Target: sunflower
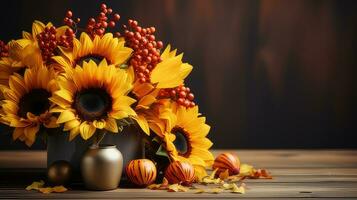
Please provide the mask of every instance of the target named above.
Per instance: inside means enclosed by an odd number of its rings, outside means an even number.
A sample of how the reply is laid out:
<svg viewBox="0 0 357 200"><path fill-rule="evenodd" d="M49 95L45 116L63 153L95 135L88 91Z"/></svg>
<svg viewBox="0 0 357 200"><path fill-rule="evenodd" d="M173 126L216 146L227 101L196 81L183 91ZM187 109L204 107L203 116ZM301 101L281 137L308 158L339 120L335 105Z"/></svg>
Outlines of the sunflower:
<svg viewBox="0 0 357 200"><path fill-rule="evenodd" d="M148 117L148 121L151 129L161 138L165 148L168 153L170 158L174 160L184 161L188 161L195 166L195 171L201 171L206 167L211 165L214 159L209 150L213 143L206 137L211 127L205 123L205 117L200 116L198 110L198 106L191 108L185 108L169 101L167 101L162 104L157 106L152 113L157 113Z"/></svg>
<svg viewBox="0 0 357 200"><path fill-rule="evenodd" d="M9 45L10 47L10 55L14 60L25 62L24 64L28 67L35 66L43 63L44 61L43 60L41 51L38 42L37 35L45 31L46 27L52 27L53 25L54 24L50 23L45 24L39 21L34 21L32 25L32 33L30 33L23 31L22 38L14 41L11 41ZM65 33L65 32L68 27L66 26L62 26L58 28L56 28L56 38L58 38ZM33 62L30 63L25 60L29 60ZM13 48L10 46L15 46L15 48Z"/></svg>
<svg viewBox="0 0 357 200"><path fill-rule="evenodd" d="M134 72L133 67L129 67L128 73L130 77L133 82L134 87L132 92L138 101L135 110L138 115L134 118L145 133L149 135L150 131L148 123L146 119L147 111L153 103L158 103L157 96L161 88L162 89L169 88L173 88L181 85L192 70L192 66L187 63L182 63L183 54L176 56L176 50L171 51L171 47L169 44L161 55L162 62L156 65L150 75L151 83L142 83L138 80L136 80Z"/></svg>
<svg viewBox="0 0 357 200"><path fill-rule="evenodd" d="M9 87L4 86L3 89L4 100L2 102L1 121L10 126L15 128L13 135L14 140L19 139L24 142L30 147L35 141L36 136L42 125L47 128L54 128L58 126L56 123L56 119L49 111L51 104L48 98L58 89L55 79L55 73L42 66L30 69L26 69L24 76L22 76L16 73L9 78Z"/></svg>
<svg viewBox="0 0 357 200"><path fill-rule="evenodd" d="M9 49L9 56L0 58L0 84L3 85L8 86L9 78L12 75L16 72L17 73L21 75L23 75L26 68L30 68L40 66L43 64L37 60L36 61L36 57L24 57L25 54L22 54L22 49L24 48L23 44L19 43L15 41L11 41L8 43Z"/></svg>
<svg viewBox="0 0 357 200"><path fill-rule="evenodd" d="M161 62L155 66L150 75L150 79L152 84L154 84L156 88L171 88L176 87L180 85L184 82L184 80L189 74L192 70L192 66L190 64L182 62L183 54L182 52L180 55L176 55L177 50L175 50L171 51L171 47L169 44L166 49L164 51L161 56L162 62Z"/></svg>
<svg viewBox="0 0 357 200"><path fill-rule="evenodd" d="M63 55L64 56L54 56L53 58L63 69L67 67L74 67L77 65L81 66L83 62L88 62L89 60L93 60L98 64L104 59L106 59L107 63L111 65L119 66L125 62L131 55L132 49L124 47L125 42L123 38L114 38L112 33L107 33L102 37L97 36L92 40L88 35L88 34L83 32L80 37L80 40L74 38L73 43L73 48L71 51L67 51L61 47L60 49Z"/></svg>
<svg viewBox="0 0 357 200"><path fill-rule="evenodd" d="M78 66L74 68L70 67L65 68L64 75L58 77L58 82L60 89L49 99L57 105L52 110L52 112L59 112L57 123L64 123L64 131L70 131L70 141L79 134L86 140L92 136L97 129L104 129L115 133L119 132L116 120L118 120L136 115L134 110L129 106L136 101L126 95L132 87L131 83L125 71L117 68L113 65L108 65L104 58L98 66L94 61L83 62L83 67Z"/></svg>

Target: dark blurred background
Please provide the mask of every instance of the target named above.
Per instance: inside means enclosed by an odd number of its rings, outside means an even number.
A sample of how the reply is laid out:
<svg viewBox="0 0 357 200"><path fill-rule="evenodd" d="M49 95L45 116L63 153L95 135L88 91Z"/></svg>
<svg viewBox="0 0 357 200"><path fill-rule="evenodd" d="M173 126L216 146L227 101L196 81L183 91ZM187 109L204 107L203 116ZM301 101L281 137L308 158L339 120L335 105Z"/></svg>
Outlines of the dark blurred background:
<svg viewBox="0 0 357 200"><path fill-rule="evenodd" d="M356 77L357 1L342 1L264 0L260 1L250 0L137 0L125 1L104 1L122 16L121 22L125 22L129 18L135 18L144 26L156 26L158 38L185 53L184 60L189 62L195 67L187 82L195 94L201 110L207 117L209 123L212 127L210 137L214 142L214 148L357 148L356 97ZM13 38L20 38L22 30L31 31L32 21L37 19L45 22L52 21L56 25L60 25L66 10L70 9L81 18L83 27L87 18L97 14L101 1L88 0L78 1L63 0L59 1L39 0L14 0L1 2L0 23L0 39L7 41ZM11 141L11 135L2 129L0 139L0 149L16 149L27 148L22 143ZM44 144L38 142L32 149L45 148Z"/></svg>

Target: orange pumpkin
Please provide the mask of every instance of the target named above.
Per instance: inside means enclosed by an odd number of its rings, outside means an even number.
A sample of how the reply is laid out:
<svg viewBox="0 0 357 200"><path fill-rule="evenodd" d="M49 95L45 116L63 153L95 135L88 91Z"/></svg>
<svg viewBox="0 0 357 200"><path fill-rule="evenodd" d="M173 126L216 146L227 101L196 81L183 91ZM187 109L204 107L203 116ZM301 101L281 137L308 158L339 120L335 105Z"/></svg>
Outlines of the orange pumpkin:
<svg viewBox="0 0 357 200"><path fill-rule="evenodd" d="M215 170L216 169L218 169L216 174L218 175L228 169L229 175L234 175L239 174L240 168L240 163L239 159L236 155L229 153L223 153L219 155L218 155L214 161L212 168Z"/></svg>
<svg viewBox="0 0 357 200"><path fill-rule="evenodd" d="M136 159L138 160L133 160L129 162L129 163L126 167L126 174L129 180L136 185L142 187L144 187L151 184L156 180L157 172L155 164L150 160L146 159Z"/></svg>
<svg viewBox="0 0 357 200"><path fill-rule="evenodd" d="M169 183L173 184L180 183L184 185L190 185L195 179L194 167L188 162L174 161L169 165L165 172L165 177L168 181Z"/></svg>

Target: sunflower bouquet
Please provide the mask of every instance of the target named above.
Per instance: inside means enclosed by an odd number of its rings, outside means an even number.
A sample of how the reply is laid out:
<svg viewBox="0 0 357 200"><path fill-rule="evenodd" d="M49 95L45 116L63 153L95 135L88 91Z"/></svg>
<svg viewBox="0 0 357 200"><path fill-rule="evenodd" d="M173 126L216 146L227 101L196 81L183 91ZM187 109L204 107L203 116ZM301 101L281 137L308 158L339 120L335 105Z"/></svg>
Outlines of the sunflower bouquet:
<svg viewBox="0 0 357 200"><path fill-rule="evenodd" d="M121 132L126 125L138 127L146 143L146 156L160 163L163 158L169 163L179 161L187 162L193 165L196 176L205 174L205 168L212 165L214 158L209 150L212 145L211 141L207 138L210 128L206 123L206 118L201 115L198 107L194 102L194 95L189 87L185 86L184 80L190 73L193 67L187 63L183 62L183 54L178 54L176 49L172 49L170 45L164 48L163 42L156 39L154 27L143 28L136 20L128 20L127 24L122 25L121 31L115 31L120 17L103 3L100 12L96 17L88 20L84 28L80 28L80 19L75 17L71 11L67 11L63 26L56 26L51 23L46 24L36 20L32 26L32 32L23 32L22 38L11 41L7 43L0 42L0 73L1 95L2 99L0 117L2 123L13 128L12 139L19 140L30 146L36 141L36 137L53 129L61 130L60 134L67 134L69 142L78 137L87 140L105 132L115 134Z"/></svg>

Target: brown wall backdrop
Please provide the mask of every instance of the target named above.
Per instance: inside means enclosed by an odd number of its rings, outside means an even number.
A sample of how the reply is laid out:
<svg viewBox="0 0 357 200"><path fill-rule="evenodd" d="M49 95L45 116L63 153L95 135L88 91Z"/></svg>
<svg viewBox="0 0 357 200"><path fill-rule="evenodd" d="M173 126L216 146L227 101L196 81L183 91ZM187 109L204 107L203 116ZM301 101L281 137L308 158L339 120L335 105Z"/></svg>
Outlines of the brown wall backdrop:
<svg viewBox="0 0 357 200"><path fill-rule="evenodd" d="M122 22L128 18L136 18L145 26L155 25L158 31L158 38L184 52L184 59L193 65L194 69L187 82L195 93L197 101L212 127L210 137L215 143L215 148L357 148L356 97L356 71L357 1L348 1L328 0L324 1L282 0L142 0L126 1L114 0L105 2L122 15ZM66 10L70 8L83 20L97 12L100 1L44 1L13 1L1 1L0 24L0 39L7 40L20 36L22 30L31 30L32 20L52 21L59 24ZM2 129L0 139L0 149L26 148L23 144L11 141L10 133ZM32 149L44 148L44 144L39 142Z"/></svg>

